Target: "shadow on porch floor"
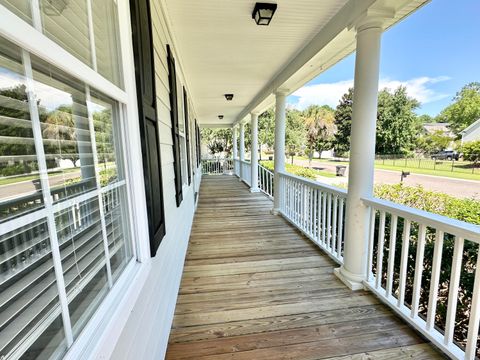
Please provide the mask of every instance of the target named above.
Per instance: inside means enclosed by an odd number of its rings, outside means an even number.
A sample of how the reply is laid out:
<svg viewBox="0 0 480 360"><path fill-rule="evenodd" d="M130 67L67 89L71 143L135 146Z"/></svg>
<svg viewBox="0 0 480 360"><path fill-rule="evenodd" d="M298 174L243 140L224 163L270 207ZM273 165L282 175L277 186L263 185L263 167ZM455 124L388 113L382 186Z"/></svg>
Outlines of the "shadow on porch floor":
<svg viewBox="0 0 480 360"><path fill-rule="evenodd" d="M195 217L166 357L168 359L372 359L440 359L444 357L407 325L400 320L373 295L365 291L351 292L332 273L337 265L281 217L269 214L273 203L261 193L251 194L246 186L233 176L203 176L198 209Z"/></svg>

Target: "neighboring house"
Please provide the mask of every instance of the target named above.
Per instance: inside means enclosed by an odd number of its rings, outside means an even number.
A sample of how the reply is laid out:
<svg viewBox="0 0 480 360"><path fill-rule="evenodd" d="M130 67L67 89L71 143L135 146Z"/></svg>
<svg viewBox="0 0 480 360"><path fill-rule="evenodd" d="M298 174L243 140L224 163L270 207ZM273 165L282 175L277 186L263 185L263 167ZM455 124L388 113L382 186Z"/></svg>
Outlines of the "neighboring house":
<svg viewBox="0 0 480 360"><path fill-rule="evenodd" d="M424 123L423 126L424 133L430 135L435 133L440 132L444 135L448 136L453 137L453 132L452 132L448 123Z"/></svg>
<svg viewBox="0 0 480 360"><path fill-rule="evenodd" d="M1 186L0 199L0 359L164 359L172 326L183 328L194 346L197 339L212 341L178 357L196 359L220 344L225 356L246 359L309 358L353 355L396 358L396 354L417 354L408 348L424 341L387 311L386 303L449 356L460 358L464 352L453 340L464 241L480 241L476 227L372 198L380 46L382 33L429 2L425 0L282 0L269 27L263 25L273 6L246 1L112 0L0 0L0 156L27 156L39 178L30 169L21 182ZM284 168L286 96L356 50L356 110L353 116L349 192L288 175ZM264 198L249 205L253 195L237 180L233 190L221 185L199 188L202 178L199 124L217 126L218 115L225 115L222 123L234 128L234 144L240 129L240 159L244 158L244 123L251 120L254 134L258 133L258 115L276 102L275 172L264 174L274 199L272 214ZM438 230L437 240L448 234L456 238L453 263L446 336L436 330L434 305L428 315L428 326L423 319L423 254L426 228ZM199 197L204 207L195 218L205 222L195 228L193 243L210 242L216 251L208 256L202 251L184 268L191 276L189 297L211 310L193 312L190 301L179 290L193 222ZM234 160L243 180L259 192L255 150L251 162ZM79 169L56 169L55 160L68 153L79 159ZM248 235L254 253L242 255L242 243L226 254L230 242ZM478 336L478 290L472 301L472 336ZM431 284L438 285L442 250L436 251ZM311 286L326 283L326 291L312 292L298 282L308 277ZM414 288L405 295L407 268L410 275L416 260ZM228 292L202 291L208 284L229 287ZM285 296L280 302L273 298L268 286L278 288ZM474 343L469 336L465 358L473 359ZM308 244L293 227L300 227L317 245ZM250 298L237 289L257 287L258 293ZM289 333L288 326L306 327L300 334ZM415 260L409 249L409 241L418 243ZM175 307L184 308L179 320L173 324ZM433 287L431 302L436 304L439 285ZM245 350L266 351L271 346L277 349L272 355ZM280 257L269 250L272 244L281 248ZM332 267L339 265L335 273L349 288L332 276ZM229 324L218 330L218 316ZM427 343L419 349L420 353L433 351ZM379 278L367 267L375 262ZM401 274L393 261L401 256ZM249 349L236 341L249 338ZM385 231L386 221L399 229ZM296 272L286 283L284 272ZM307 300L301 308L296 302L298 297ZM252 149L256 149L257 135L252 135ZM219 231L212 235L209 231L215 225ZM399 249L383 256L385 249ZM407 241L400 252L399 241ZM371 292L350 293L368 288ZM338 320L339 329L329 323ZM220 193L226 200L216 201ZM228 206L227 214L218 211Z"/></svg>
<svg viewBox="0 0 480 360"><path fill-rule="evenodd" d="M462 143L474 141L479 141L480 139L480 119L479 119L473 123L465 129L462 131L460 133L462 137Z"/></svg>

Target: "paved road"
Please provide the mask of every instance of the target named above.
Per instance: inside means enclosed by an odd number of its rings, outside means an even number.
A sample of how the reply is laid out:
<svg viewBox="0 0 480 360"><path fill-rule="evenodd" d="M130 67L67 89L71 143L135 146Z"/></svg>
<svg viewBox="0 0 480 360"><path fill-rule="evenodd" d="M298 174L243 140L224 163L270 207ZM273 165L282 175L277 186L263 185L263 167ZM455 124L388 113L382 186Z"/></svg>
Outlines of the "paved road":
<svg viewBox="0 0 480 360"><path fill-rule="evenodd" d="M36 191L35 187L32 181L23 181L18 183L14 183L0 186L0 201L20 196L27 195ZM50 186L55 186L63 184L65 180L76 178L80 176L80 171L76 172L69 172L69 173L52 176L50 178Z"/></svg>
<svg viewBox="0 0 480 360"><path fill-rule="evenodd" d="M410 174L404 181L405 184L411 186L420 185L429 190L441 192L457 197L466 198L475 198L480 200L480 181L456 179L438 176L415 174ZM400 178L401 172L388 170L376 169L375 172L374 182L380 184L395 184L400 182ZM334 172L336 164L332 163L326 163L313 160L312 166L325 169ZM345 178L334 178L326 180L332 184L336 184L347 181L348 173L348 165ZM308 160L304 160L296 159L293 163L304 166L308 166Z"/></svg>

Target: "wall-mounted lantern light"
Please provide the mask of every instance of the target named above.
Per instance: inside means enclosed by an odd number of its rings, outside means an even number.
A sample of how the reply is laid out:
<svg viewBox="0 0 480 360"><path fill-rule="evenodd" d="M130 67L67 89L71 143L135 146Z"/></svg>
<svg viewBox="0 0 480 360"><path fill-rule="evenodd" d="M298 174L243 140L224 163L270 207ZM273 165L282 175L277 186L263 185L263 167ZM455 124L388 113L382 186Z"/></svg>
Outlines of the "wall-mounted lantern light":
<svg viewBox="0 0 480 360"><path fill-rule="evenodd" d="M226 94L224 95L227 101L231 101L233 99L234 95L232 94Z"/></svg>
<svg viewBox="0 0 480 360"><path fill-rule="evenodd" d="M257 25L261 25L268 26L277 8L277 4L269 3L256 3L252 14L252 17L255 21Z"/></svg>

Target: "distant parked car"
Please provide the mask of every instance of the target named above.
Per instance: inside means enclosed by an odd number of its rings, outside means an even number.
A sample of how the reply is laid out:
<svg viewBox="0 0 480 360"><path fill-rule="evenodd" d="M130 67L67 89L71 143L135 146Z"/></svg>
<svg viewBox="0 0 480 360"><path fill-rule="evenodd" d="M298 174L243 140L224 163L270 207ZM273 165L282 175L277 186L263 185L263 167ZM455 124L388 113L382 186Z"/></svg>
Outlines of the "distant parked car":
<svg viewBox="0 0 480 360"><path fill-rule="evenodd" d="M460 156L461 155L457 152L452 150L445 150L431 155L431 159L434 160L454 160L458 161Z"/></svg>

